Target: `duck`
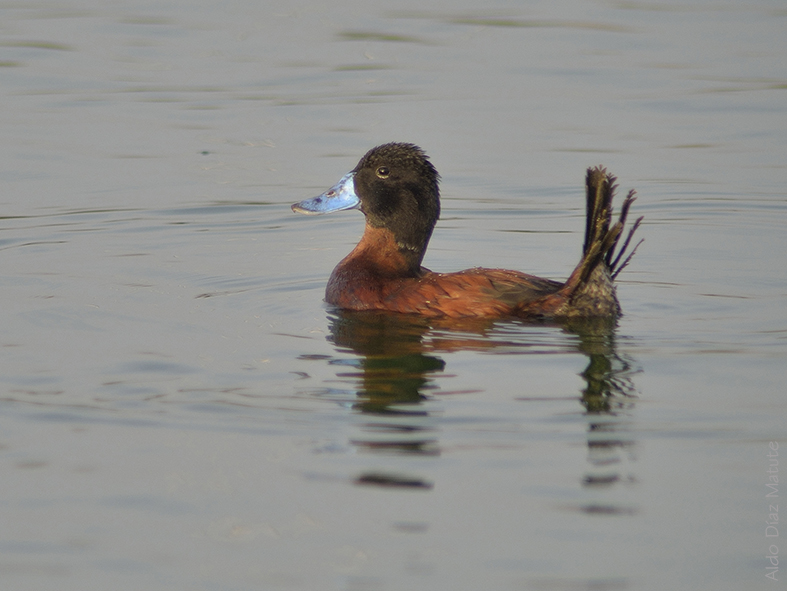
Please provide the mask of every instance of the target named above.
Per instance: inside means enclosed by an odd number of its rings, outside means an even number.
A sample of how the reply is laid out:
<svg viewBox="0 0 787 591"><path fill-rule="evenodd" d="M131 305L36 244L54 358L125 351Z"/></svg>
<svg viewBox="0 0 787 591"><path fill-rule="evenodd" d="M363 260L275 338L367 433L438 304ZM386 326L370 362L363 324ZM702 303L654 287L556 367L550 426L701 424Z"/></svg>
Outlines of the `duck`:
<svg viewBox="0 0 787 591"><path fill-rule="evenodd" d="M543 319L563 319L619 316L621 312L614 282L621 270L626 267L641 241L625 256L632 239L643 218L636 219L616 254L635 193L632 189L624 199L618 219L613 223L613 201L617 179L602 166L588 168L586 176L586 221L582 257L565 281L546 279L515 270L476 267L456 272L438 273L421 266L427 247L440 214L440 176L424 150L414 144L394 142L377 146L368 151L353 169L321 195L291 205L295 213L314 215L357 209L365 215L365 229L357 245L333 270L326 286L325 302L344 310L372 310L431 317L464 318L469 317Z"/></svg>

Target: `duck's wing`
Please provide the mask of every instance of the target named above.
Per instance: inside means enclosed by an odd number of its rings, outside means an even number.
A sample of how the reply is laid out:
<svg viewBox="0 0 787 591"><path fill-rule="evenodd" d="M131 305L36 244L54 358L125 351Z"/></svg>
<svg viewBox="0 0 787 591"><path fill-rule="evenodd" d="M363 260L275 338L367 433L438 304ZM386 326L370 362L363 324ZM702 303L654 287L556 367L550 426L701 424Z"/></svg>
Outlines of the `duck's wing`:
<svg viewBox="0 0 787 591"><path fill-rule="evenodd" d="M520 314L519 309L528 304L533 312L527 315L537 316L537 302L558 292L564 284L511 270L476 268L455 273L440 274L428 272L419 278L402 280L389 286L381 300L381 308L398 312L432 316L464 317L481 316L493 317Z"/></svg>

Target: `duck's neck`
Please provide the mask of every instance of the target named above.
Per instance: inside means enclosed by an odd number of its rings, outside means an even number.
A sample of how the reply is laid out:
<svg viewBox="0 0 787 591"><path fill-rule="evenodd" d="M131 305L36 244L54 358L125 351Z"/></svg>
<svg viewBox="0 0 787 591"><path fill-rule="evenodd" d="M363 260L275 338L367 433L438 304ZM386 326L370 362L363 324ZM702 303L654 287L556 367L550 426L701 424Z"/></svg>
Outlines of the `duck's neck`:
<svg viewBox="0 0 787 591"><path fill-rule="evenodd" d="M362 265L377 274L389 277L416 277L421 275L421 264L424 254L426 245L420 248L405 244L398 240L393 232L386 228L374 227L367 223L362 238L355 248L344 260L342 264Z"/></svg>

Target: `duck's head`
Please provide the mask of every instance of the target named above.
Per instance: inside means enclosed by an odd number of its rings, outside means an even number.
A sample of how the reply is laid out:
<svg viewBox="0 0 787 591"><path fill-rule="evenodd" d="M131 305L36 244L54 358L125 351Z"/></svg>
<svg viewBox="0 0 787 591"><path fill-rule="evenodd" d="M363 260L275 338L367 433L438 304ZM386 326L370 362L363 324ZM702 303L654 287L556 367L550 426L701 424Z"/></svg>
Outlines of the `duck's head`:
<svg viewBox="0 0 787 591"><path fill-rule="evenodd" d="M367 225L376 228L384 228L392 232L400 250L420 263L440 213L439 192L439 175L422 149L412 144L402 143L389 143L374 148L365 154L354 169L343 177L337 184L320 196L302 201L292 206L293 211L308 214L320 214L349 209L359 209L365 215Z"/></svg>

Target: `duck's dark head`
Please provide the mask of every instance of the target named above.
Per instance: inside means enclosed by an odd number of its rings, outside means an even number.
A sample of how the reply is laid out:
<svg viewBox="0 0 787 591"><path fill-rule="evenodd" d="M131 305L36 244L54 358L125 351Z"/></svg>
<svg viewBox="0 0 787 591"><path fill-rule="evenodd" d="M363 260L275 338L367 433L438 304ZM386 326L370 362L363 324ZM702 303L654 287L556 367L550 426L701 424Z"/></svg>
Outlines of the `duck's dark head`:
<svg viewBox="0 0 787 591"><path fill-rule="evenodd" d="M375 228L384 228L393 233L398 247L407 258L419 266L440 213L439 192L439 175L424 152L416 145L404 143L389 143L374 148L362 157L357 166L333 187L318 197L302 201L292 206L293 210L300 213L317 214L355 208L360 209L366 217L367 224Z"/></svg>

